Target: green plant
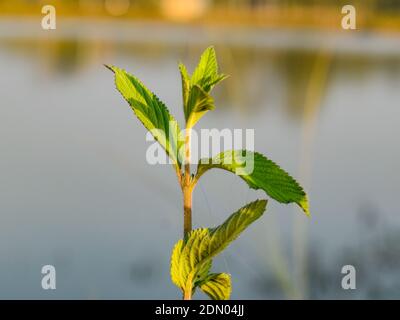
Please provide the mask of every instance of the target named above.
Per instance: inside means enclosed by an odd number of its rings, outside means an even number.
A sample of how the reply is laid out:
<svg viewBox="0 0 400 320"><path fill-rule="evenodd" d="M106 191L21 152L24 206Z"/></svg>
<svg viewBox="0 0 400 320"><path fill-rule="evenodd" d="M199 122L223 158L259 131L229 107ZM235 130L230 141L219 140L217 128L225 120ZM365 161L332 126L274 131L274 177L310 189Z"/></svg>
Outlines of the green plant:
<svg viewBox="0 0 400 320"><path fill-rule="evenodd" d="M259 153L243 150L232 150L223 152L211 159L200 160L196 173L192 175L190 165L190 149L191 129L207 111L214 109L214 101L210 93L215 85L227 77L219 73L214 47L209 47L204 51L194 72L190 77L184 64L179 64L182 83L183 106L186 123L185 135L181 131L177 122L169 112L165 105L135 77L123 70L113 66L106 66L115 73L115 81L116 87L129 104L138 118L165 150L171 159L176 172L183 196L184 209L183 238L177 242L173 250L171 260L171 276L173 283L181 289L184 299L191 299L195 289L199 288L213 299L229 299L231 291L231 282L230 275L223 273L210 273L213 258L222 251L252 223L262 215L267 205L267 200L258 200L250 203L235 212L223 223L219 226L214 228L201 228L192 230L192 192L201 176L206 172L214 168L218 168L235 173L239 176L253 189L262 189L273 199L282 203L296 203L309 215L307 196L301 186L289 175L276 164ZM245 167L246 161L252 161L252 172L239 171Z"/></svg>

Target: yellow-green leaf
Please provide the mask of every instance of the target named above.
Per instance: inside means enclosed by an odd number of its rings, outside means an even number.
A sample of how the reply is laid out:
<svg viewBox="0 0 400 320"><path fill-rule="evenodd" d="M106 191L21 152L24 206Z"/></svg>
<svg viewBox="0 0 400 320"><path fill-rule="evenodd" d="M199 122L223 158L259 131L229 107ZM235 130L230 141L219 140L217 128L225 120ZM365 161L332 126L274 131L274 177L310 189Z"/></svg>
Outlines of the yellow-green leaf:
<svg viewBox="0 0 400 320"><path fill-rule="evenodd" d="M179 64L179 67L181 75L182 84L183 106L185 117L187 124L187 128L192 128L206 112L214 108L214 101L210 94L210 92L215 85L227 77L226 75L218 73L218 66L215 51L213 47L209 47L204 51L196 68L192 76L189 76L186 68L183 64Z"/></svg>
<svg viewBox="0 0 400 320"><path fill-rule="evenodd" d="M262 189L272 198L281 203L295 203L299 205L308 216L309 214L309 206L306 193L297 181L275 163L259 153L243 150L231 150L220 153L216 157L209 159L202 159L197 167L196 179L198 179L207 171L213 168L220 168L235 173L243 179L252 189Z"/></svg>
<svg viewBox="0 0 400 320"><path fill-rule="evenodd" d="M213 300L229 300L231 292L231 278L229 274L223 273L215 273L209 275L204 282L200 284L200 289L205 293Z"/></svg>
<svg viewBox="0 0 400 320"><path fill-rule="evenodd" d="M183 290L184 290L187 285L188 280L190 277L192 283L203 281L206 278L211 267L211 260L204 264L200 264L204 259L206 253L205 249L208 248L209 242L209 230L205 228L197 229L191 231L186 241L182 239L177 242L173 250L171 258L171 278L174 284Z"/></svg>
<svg viewBox="0 0 400 320"><path fill-rule="evenodd" d="M204 283L208 279L213 257L217 255L244 231L248 226L262 215L265 210L267 200L257 200L243 207L233 214L221 225L213 229L203 228L192 230L188 235L186 240L179 240L173 250L171 258L171 278L174 284L180 288L184 293L187 290L193 290L198 286Z"/></svg>
<svg viewBox="0 0 400 320"><path fill-rule="evenodd" d="M106 66L115 73L115 81L116 87L121 94L129 104L135 114L147 129L151 132L154 137L166 151L176 166L181 167L181 160L179 154L183 145L184 140L181 134L181 130L177 122L169 112L164 103L160 101L158 97L141 83L136 77L117 67L113 66Z"/></svg>

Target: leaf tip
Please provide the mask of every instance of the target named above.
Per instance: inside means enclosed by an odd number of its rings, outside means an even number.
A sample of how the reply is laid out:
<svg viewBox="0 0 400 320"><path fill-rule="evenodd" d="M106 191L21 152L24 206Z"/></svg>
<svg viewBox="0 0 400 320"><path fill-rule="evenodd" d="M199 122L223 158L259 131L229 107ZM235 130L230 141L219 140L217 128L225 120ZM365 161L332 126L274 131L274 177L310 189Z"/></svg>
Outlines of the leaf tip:
<svg viewBox="0 0 400 320"><path fill-rule="evenodd" d="M214 51L215 53L215 46L213 45L211 45L207 47L204 51L205 52L210 51Z"/></svg>
<svg viewBox="0 0 400 320"><path fill-rule="evenodd" d="M103 64L104 66L105 67L111 71L115 73L115 67L111 65L105 64Z"/></svg>
<svg viewBox="0 0 400 320"><path fill-rule="evenodd" d="M299 205L302 209L306 215L306 216L310 218L311 216L309 208L309 204L307 196L305 196L299 201L298 205L299 203Z"/></svg>
<svg viewBox="0 0 400 320"><path fill-rule="evenodd" d="M220 79L221 77L220 81L222 81L230 77L230 75L228 74L220 74Z"/></svg>
<svg viewBox="0 0 400 320"><path fill-rule="evenodd" d="M255 210L257 218L256 219L262 216L264 213L265 212L268 201L267 199L257 199L257 200L247 205Z"/></svg>
<svg viewBox="0 0 400 320"><path fill-rule="evenodd" d="M259 204L260 208L264 209L263 210L263 212L266 208L268 201L267 199L260 199L262 200L257 200Z"/></svg>

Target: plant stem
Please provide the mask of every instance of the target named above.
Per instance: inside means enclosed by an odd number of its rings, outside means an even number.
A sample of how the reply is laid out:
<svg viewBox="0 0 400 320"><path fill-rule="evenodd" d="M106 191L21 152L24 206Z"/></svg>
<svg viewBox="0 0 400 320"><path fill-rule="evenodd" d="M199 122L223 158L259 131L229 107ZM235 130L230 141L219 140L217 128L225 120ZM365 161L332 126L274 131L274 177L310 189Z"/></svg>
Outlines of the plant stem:
<svg viewBox="0 0 400 320"><path fill-rule="evenodd" d="M183 300L192 300L193 287L192 286L193 278L193 274L190 274L188 278L186 284L186 285L183 292Z"/></svg>
<svg viewBox="0 0 400 320"><path fill-rule="evenodd" d="M192 191L193 189L191 184L190 163L190 137L191 129L187 129L185 135L185 171L182 186L183 197L184 203L184 229L183 233L185 239L188 234L192 229Z"/></svg>
<svg viewBox="0 0 400 320"><path fill-rule="evenodd" d="M192 189L190 185L186 185L186 177L185 178L183 189L184 207L184 238L186 238L188 234L191 230L192 228ZM186 172L185 175L186 176Z"/></svg>
<svg viewBox="0 0 400 320"><path fill-rule="evenodd" d="M192 193L194 185L192 183L190 165L190 147L191 131L190 127L187 122L185 134L185 150L184 169L184 173L183 178L181 181L181 186L183 194L184 210L184 218L183 235L184 239L187 239L189 233L192 229ZM185 288L183 294L183 300L192 300L192 287L189 288Z"/></svg>
<svg viewBox="0 0 400 320"><path fill-rule="evenodd" d="M191 290L185 290L183 297L183 300L192 300L192 295Z"/></svg>
<svg viewBox="0 0 400 320"><path fill-rule="evenodd" d="M184 207L184 221L183 234L185 240L192 229L192 194L193 188L191 179L190 164L190 139L191 129L186 129L185 136L185 170L182 183L182 187ZM183 293L183 300L192 300L192 288L186 288Z"/></svg>
<svg viewBox="0 0 400 320"><path fill-rule="evenodd" d="M190 171L188 175L188 170L187 166L191 166L189 165L185 165L185 173L184 180L182 186L183 195L184 201L184 230L183 235L185 240L188 236L188 235L192 228L192 188L190 184ZM190 288L186 288L183 293L183 300L191 300L192 298L192 289Z"/></svg>

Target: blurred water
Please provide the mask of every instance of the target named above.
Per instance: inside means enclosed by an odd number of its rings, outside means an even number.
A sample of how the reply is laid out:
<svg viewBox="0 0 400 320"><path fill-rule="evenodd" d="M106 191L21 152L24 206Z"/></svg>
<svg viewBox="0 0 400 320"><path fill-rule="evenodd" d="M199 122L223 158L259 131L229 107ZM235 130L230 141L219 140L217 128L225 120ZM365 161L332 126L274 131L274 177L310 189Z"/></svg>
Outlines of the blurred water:
<svg viewBox="0 0 400 320"><path fill-rule="evenodd" d="M98 36L90 38L25 35L17 25L0 38L0 151L0 231L0 298L176 298L180 295L169 279L169 257L171 249L182 233L181 197L173 170L167 166L150 166L146 162L145 130L114 88L112 74L101 65L107 63L123 67L136 75L165 101L171 111L182 123L181 92L177 61L183 61L192 69L205 44L215 43L222 71L231 75L216 91L216 110L204 117L199 126L205 128L255 128L255 148L281 165L305 185L311 200L312 219L307 219L295 206L283 206L270 201L266 215L215 261L214 270L231 272L233 279L233 298L291 298L297 290L301 297L322 298L398 298L400 293L399 271L400 261L398 246L399 213L397 201L400 172L399 133L400 59L396 37L373 35L363 50L346 50L346 42L327 42L318 37L314 47L293 46L292 37L282 38L279 46L269 40L271 31L241 45L209 32L202 33L202 42L184 40L202 32L190 30L171 31L171 42L164 31L162 40L148 41L153 35L147 27L139 24L133 32L144 36L129 40L130 28L120 25L119 33L127 35L124 41ZM215 225L248 201L265 195L251 190L233 175L218 171L205 175L194 193L194 226ZM357 291L343 291L340 286L341 266L353 263L359 272ZM54 264L57 270L57 290L49 292L41 289L41 265ZM254 37L253 33L244 29L240 34L243 39ZM387 44L387 50L369 50ZM366 35L360 34L353 41L359 41Z"/></svg>

